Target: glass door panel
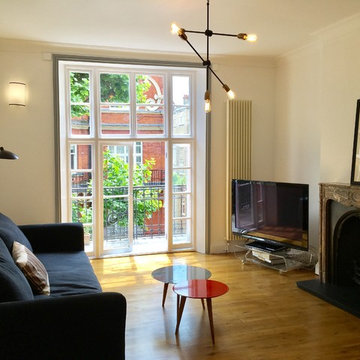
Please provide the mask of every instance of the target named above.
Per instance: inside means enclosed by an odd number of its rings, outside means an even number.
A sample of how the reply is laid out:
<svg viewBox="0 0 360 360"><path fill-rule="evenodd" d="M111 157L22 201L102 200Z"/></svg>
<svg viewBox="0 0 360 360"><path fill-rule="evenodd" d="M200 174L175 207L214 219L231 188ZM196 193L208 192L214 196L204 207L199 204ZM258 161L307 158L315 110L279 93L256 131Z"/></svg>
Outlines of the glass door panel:
<svg viewBox="0 0 360 360"><path fill-rule="evenodd" d="M93 233L93 180L92 157L92 146L84 144L70 144L70 151L71 175L71 221L83 223L84 229L85 251L92 253L94 250Z"/></svg>
<svg viewBox="0 0 360 360"><path fill-rule="evenodd" d="M144 142L137 142L134 144L135 148L135 160L133 182L133 214L134 252L143 253L162 251L167 251L168 244L165 233L165 171L165 142L161 141L148 141Z"/></svg>
<svg viewBox="0 0 360 360"><path fill-rule="evenodd" d="M192 223L191 219L192 213L192 179L191 156L191 145L187 143L175 143L172 148L173 159L172 174L172 220L173 218L172 227L172 234L173 236L172 241L173 245L186 244L191 243L192 235Z"/></svg>
<svg viewBox="0 0 360 360"><path fill-rule="evenodd" d="M103 189L103 248L104 252L130 252L132 248L132 218L130 215L132 210L131 191L132 186L131 177L130 149L129 145L107 145L103 147L103 179L102 183Z"/></svg>

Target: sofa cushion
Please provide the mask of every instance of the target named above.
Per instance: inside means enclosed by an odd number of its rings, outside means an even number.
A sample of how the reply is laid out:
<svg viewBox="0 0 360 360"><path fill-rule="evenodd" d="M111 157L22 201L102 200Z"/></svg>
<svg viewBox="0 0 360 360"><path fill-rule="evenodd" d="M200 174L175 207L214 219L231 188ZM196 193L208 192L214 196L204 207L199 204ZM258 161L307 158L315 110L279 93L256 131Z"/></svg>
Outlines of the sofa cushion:
<svg viewBox="0 0 360 360"><path fill-rule="evenodd" d="M4 215L5 214L0 213L0 239L1 237L11 254L13 242L16 241L25 246L32 251L33 251L31 244L19 228L11 219Z"/></svg>
<svg viewBox="0 0 360 360"><path fill-rule="evenodd" d="M50 290L48 274L44 266L41 262L28 248L21 244L14 240L12 252L12 256L16 264L24 274L35 294L50 295Z"/></svg>
<svg viewBox="0 0 360 360"><path fill-rule="evenodd" d="M51 290L50 296L53 297L68 295L74 295L92 293L97 293L102 291L101 287L96 277L89 260L85 252L81 251L77 252L45 253L36 253L36 255L44 265L48 273Z"/></svg>
<svg viewBox="0 0 360 360"><path fill-rule="evenodd" d="M7 247L0 237L0 302L16 301L25 300L33 300L34 296L32 291L25 277L19 268L15 264Z"/></svg>

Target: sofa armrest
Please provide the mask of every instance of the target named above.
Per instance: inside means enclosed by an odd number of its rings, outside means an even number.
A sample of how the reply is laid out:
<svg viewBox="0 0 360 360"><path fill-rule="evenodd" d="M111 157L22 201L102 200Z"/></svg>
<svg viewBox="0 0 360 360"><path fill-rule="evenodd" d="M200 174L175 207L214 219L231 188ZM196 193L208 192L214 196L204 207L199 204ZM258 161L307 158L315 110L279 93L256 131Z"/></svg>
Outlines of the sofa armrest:
<svg viewBox="0 0 360 360"><path fill-rule="evenodd" d="M125 336L126 300L124 296L118 293L101 293L99 294L92 294L42 299L31 301L8 302L0 304L0 358L9 360L18 359L35 359L39 360L58 359L125 359Z"/></svg>
<svg viewBox="0 0 360 360"><path fill-rule="evenodd" d="M40 252L56 252L79 251L84 251L84 234L83 225L79 223L54 223L52 224L19 225L19 227L31 244L35 253Z"/></svg>

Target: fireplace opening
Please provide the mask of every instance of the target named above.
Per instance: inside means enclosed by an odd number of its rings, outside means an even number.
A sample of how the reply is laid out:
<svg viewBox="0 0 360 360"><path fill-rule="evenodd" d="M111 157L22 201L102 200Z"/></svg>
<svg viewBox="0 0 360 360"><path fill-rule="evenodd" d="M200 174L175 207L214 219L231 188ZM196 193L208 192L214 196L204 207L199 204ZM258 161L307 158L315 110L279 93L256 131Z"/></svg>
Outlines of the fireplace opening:
<svg viewBox="0 0 360 360"><path fill-rule="evenodd" d="M329 248L332 253L328 255L328 263L330 268L328 269L329 281L333 285L349 287L359 287L360 292L360 210L353 210L342 215L336 224L333 236L333 246Z"/></svg>
<svg viewBox="0 0 360 360"><path fill-rule="evenodd" d="M320 245L319 278L311 280L301 281L297 282L298 287L360 318L360 187L346 184L320 184Z"/></svg>

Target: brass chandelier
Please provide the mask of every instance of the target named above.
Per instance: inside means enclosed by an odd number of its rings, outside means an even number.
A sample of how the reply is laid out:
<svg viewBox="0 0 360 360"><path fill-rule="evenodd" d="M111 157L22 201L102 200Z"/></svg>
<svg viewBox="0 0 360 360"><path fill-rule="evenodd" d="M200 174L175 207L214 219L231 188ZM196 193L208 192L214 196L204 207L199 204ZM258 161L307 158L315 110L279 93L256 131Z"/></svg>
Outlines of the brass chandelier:
<svg viewBox="0 0 360 360"><path fill-rule="evenodd" d="M214 35L231 37L235 37L241 40L252 42L254 42L257 40L257 36L254 34L241 33L237 34L232 34L213 32L209 27L210 18L209 13L209 0L207 0L207 27L205 31L198 31L185 29L180 27L174 23L171 24L171 32L177 35L188 44L198 57L201 59L203 66L206 66L206 79L205 104L205 112L210 112L211 110L210 94L209 85L209 79L212 73L221 84L226 92L229 99L234 99L235 95L228 85L224 83L214 71L211 66L209 51L210 37ZM206 50L206 59L203 58L190 42L186 33L205 34L207 43Z"/></svg>

